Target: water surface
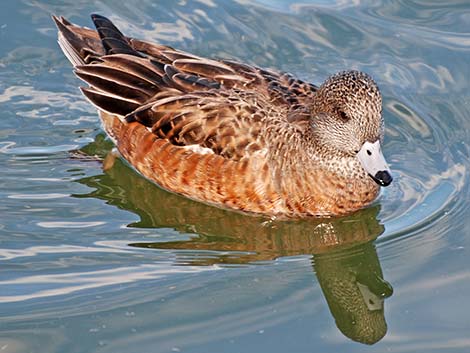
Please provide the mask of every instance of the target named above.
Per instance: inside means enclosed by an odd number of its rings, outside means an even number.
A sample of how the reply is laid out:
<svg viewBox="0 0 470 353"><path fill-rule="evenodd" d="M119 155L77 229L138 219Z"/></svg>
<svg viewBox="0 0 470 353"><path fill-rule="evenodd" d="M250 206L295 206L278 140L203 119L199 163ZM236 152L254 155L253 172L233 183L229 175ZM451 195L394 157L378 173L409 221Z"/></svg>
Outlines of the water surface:
<svg viewBox="0 0 470 353"><path fill-rule="evenodd" d="M430 1L319 1L310 3L291 1L171 1L129 0L121 4L111 1L4 0L0 6L0 346L1 352L364 352L469 352L470 311L467 300L470 289L469 188L470 97L468 91L470 43L470 6L467 1L450 1L443 4ZM333 72L345 69L360 69L372 75L383 92L386 129L384 152L394 172L395 181L370 208L340 219L273 222L261 217L249 217L199 204L166 192L140 177L124 162L118 160L108 172L102 172L101 161L112 146L103 136L98 116L77 89L80 84L56 43L56 31L49 15L58 13L79 24L91 26L89 14L95 12L110 16L126 34L166 44L204 56L233 59L289 72L318 85Z"/></svg>

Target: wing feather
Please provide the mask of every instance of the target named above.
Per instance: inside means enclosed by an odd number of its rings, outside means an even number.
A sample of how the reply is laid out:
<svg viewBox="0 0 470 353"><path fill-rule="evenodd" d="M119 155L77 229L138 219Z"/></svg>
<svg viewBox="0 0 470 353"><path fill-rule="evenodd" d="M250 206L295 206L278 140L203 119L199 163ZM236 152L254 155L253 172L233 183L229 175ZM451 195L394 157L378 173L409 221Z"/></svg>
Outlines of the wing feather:
<svg viewBox="0 0 470 353"><path fill-rule="evenodd" d="M214 153L233 160L239 160L249 156L253 153L267 147L268 142L261 132L266 128L268 114L272 114L276 113L280 116L286 113L278 111L274 112L269 109L268 104L251 94L230 92L230 95L212 92L200 92L186 95L177 95L158 100L154 104L150 104L144 108L139 108L128 116L152 129L152 132L160 138L166 139L175 145L184 146L198 145L203 148L210 148Z"/></svg>
<svg viewBox="0 0 470 353"><path fill-rule="evenodd" d="M210 149L216 154L234 160L240 160L262 150L269 150L269 140L265 131L271 129L273 125L291 124L294 130L309 118L309 110L305 109L317 90L316 86L303 82L286 73L282 73L232 61L207 59L162 45L154 44L126 37L106 18L94 14L93 19L99 32L76 26L61 18L54 18L59 29L59 41L63 50L75 66L76 74L90 86L82 89L86 97L101 110L124 117L127 122L136 121L150 129L157 136L180 146L197 146Z"/></svg>

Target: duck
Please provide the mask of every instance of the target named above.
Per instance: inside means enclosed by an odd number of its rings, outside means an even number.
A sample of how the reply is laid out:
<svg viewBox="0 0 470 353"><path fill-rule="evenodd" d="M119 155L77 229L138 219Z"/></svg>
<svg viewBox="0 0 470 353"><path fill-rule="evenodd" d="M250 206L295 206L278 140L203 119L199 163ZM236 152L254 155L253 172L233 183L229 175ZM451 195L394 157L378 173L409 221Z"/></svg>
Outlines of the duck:
<svg viewBox="0 0 470 353"><path fill-rule="evenodd" d="M165 190L214 206L250 214L287 218L334 217L352 213L371 204L379 195L380 188L390 185L393 179L381 149L384 136L381 93L377 85L369 75L361 71L349 70L333 74L319 85L306 82L288 73L259 67L232 60L204 58L172 47L126 36L106 17L94 13L91 17L96 30L74 24L62 17L52 16L58 30L58 44L72 65L75 75L87 84L80 91L97 109L104 129L122 157L139 173Z"/></svg>

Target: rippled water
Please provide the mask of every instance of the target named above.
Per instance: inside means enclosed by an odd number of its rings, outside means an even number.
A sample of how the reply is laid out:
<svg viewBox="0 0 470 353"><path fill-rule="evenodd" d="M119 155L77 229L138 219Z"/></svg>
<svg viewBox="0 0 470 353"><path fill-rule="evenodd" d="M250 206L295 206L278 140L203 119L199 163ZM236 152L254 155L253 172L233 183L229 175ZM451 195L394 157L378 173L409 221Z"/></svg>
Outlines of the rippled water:
<svg viewBox="0 0 470 353"><path fill-rule="evenodd" d="M470 6L468 1L319 1L309 4L292 1L171 1L129 0L118 5L113 1L69 1L5 0L0 6L0 352L329 352L366 350L377 352L470 352L470 311L467 298L470 290L469 189L470 97L468 87L470 72ZM364 70L375 78L383 92L386 129L384 152L394 171L395 181L372 207L342 219L277 222L245 216L205 206L165 192L140 177L121 160L104 174L100 161L112 147L104 138L97 114L76 89L79 83L56 43L56 31L49 17L54 12L80 24L92 25L88 17L94 11L110 16L125 33L170 45L202 55L236 59L289 72L317 84L333 72L349 68Z"/></svg>

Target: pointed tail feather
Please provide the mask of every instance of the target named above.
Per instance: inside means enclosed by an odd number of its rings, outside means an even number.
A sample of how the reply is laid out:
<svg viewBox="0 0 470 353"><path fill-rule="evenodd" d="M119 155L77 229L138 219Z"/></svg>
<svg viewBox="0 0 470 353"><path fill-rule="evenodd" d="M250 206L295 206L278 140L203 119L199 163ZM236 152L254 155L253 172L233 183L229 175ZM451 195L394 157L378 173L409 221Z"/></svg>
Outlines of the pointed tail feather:
<svg viewBox="0 0 470 353"><path fill-rule="evenodd" d="M58 43L65 55L74 66L86 64L98 60L100 56L104 55L105 53L99 37L96 31L90 29L77 26L71 23L62 17L52 16L53 19L58 29Z"/></svg>
<svg viewBox="0 0 470 353"><path fill-rule="evenodd" d="M117 115L121 118L129 114L157 93L165 86L162 77L165 73L163 66L159 63L149 59L132 47L129 40L107 18L97 15L91 15L97 31L77 26L60 17L52 16L58 28L58 42L65 55L74 66L76 75L88 84L89 88L82 88L83 94L99 109L108 113Z"/></svg>
<svg viewBox="0 0 470 353"><path fill-rule="evenodd" d="M92 14L91 17L93 21L101 40L102 44L107 54L128 54L136 56L144 57L130 45L127 39L113 23L107 18L103 16L96 14Z"/></svg>
<svg viewBox="0 0 470 353"><path fill-rule="evenodd" d="M80 54L76 44L82 40L74 33L67 28L68 23L64 22L62 18L59 18L53 15L52 17L59 31L58 34L58 43L64 54L74 67L76 66L85 64L84 58ZM75 42L75 45L71 44Z"/></svg>

